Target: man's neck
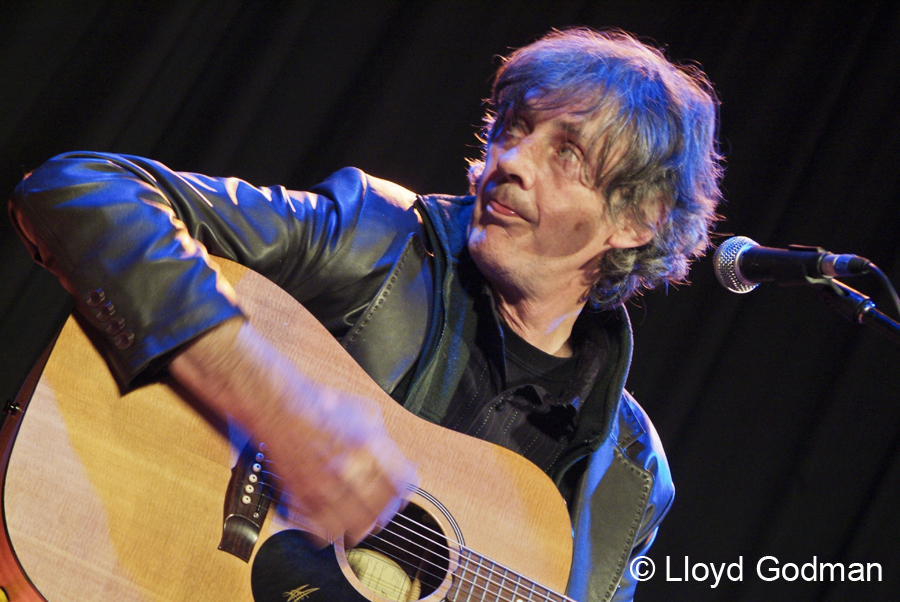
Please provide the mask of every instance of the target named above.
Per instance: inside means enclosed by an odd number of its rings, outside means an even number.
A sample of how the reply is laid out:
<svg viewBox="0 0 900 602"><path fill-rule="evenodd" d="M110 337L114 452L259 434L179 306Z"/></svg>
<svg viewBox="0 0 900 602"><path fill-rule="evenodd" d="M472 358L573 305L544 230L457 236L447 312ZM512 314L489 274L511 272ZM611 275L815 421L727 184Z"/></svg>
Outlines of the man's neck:
<svg viewBox="0 0 900 602"><path fill-rule="evenodd" d="M560 357L570 357L573 351L570 341L573 327L585 303L575 304L566 304L557 297L543 301L536 299L518 299L512 302L499 293L495 295L497 311L508 326L525 341L548 354Z"/></svg>

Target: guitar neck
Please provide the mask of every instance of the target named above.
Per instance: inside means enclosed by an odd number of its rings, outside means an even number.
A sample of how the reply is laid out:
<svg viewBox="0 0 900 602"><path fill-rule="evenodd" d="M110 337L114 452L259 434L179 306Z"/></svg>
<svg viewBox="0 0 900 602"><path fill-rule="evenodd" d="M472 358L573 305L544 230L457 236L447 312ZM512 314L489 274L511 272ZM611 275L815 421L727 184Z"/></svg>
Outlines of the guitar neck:
<svg viewBox="0 0 900 602"><path fill-rule="evenodd" d="M460 551L459 566L455 573L454 585L448 593L447 600L454 602L486 601L509 602L576 602L570 598L555 592L469 549L465 548Z"/></svg>

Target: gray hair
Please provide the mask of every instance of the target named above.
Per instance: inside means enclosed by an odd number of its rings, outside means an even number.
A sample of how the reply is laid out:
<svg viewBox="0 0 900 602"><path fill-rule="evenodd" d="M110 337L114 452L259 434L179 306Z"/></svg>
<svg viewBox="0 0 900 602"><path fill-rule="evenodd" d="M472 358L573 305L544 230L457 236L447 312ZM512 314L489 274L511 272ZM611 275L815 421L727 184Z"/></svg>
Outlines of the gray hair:
<svg viewBox="0 0 900 602"><path fill-rule="evenodd" d="M542 110L572 107L575 114L602 114L606 123L594 140L600 147L594 173L585 174L602 194L613 220L625 219L636 228L654 232L650 242L637 248L608 250L601 259L600 276L591 291L591 301L598 307L607 309L663 282L684 284L691 261L704 253L709 244L709 231L716 218L715 208L721 199L719 188L722 172L717 137L717 100L704 73L694 66L679 66L668 61L660 51L619 30L597 31L585 28L554 31L535 42L512 53L497 72L482 132L483 152L511 117L526 108ZM484 168L484 159L472 162L469 170L470 188L475 191ZM617 160L608 161L614 151Z"/></svg>

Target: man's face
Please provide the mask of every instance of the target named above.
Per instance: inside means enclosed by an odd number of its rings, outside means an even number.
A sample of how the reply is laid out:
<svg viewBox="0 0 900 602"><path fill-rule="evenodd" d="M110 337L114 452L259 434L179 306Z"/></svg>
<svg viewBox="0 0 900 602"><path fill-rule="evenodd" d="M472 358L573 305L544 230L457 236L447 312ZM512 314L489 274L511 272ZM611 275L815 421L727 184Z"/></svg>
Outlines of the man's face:
<svg viewBox="0 0 900 602"><path fill-rule="evenodd" d="M552 111L527 110L519 115L507 118L487 147L484 170L477 191L478 198L468 236L469 250L480 270L501 294L527 297L549 289L574 286L585 293L596 280L599 259L610 247L621 246L622 230L610 221L603 198L587 174L596 173L596 157L589 156L602 124L599 117L589 118L560 110Z"/></svg>

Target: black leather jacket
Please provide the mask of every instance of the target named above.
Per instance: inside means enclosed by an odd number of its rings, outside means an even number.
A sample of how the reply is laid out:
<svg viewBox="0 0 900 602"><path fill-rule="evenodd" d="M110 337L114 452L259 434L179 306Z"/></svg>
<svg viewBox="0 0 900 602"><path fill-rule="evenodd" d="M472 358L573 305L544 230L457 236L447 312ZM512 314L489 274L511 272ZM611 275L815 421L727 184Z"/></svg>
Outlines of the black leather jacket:
<svg viewBox="0 0 900 602"><path fill-rule="evenodd" d="M69 153L50 161L21 182L11 202L11 216L36 259L63 278L76 295L79 310L104 334L109 363L123 384L154 374L180 346L240 311L207 260L206 252L242 263L274 281L306 306L336 336L360 364L389 393L405 378L403 405L420 416L438 423L451 390L466 362L464 338L472 335L472 298L459 276L466 254L465 233L474 200L470 197L421 196L348 167L308 192L253 187L242 181L173 172L160 164L141 158L93 153ZM660 441L644 412L623 389L631 355L631 331L625 309L601 313L581 312L588 329L605 329L610 343L606 366L585 391L575 435L551 475L570 504L575 546L569 595L580 601L632 600L635 582L630 570L631 560L647 551L675 494Z"/></svg>

